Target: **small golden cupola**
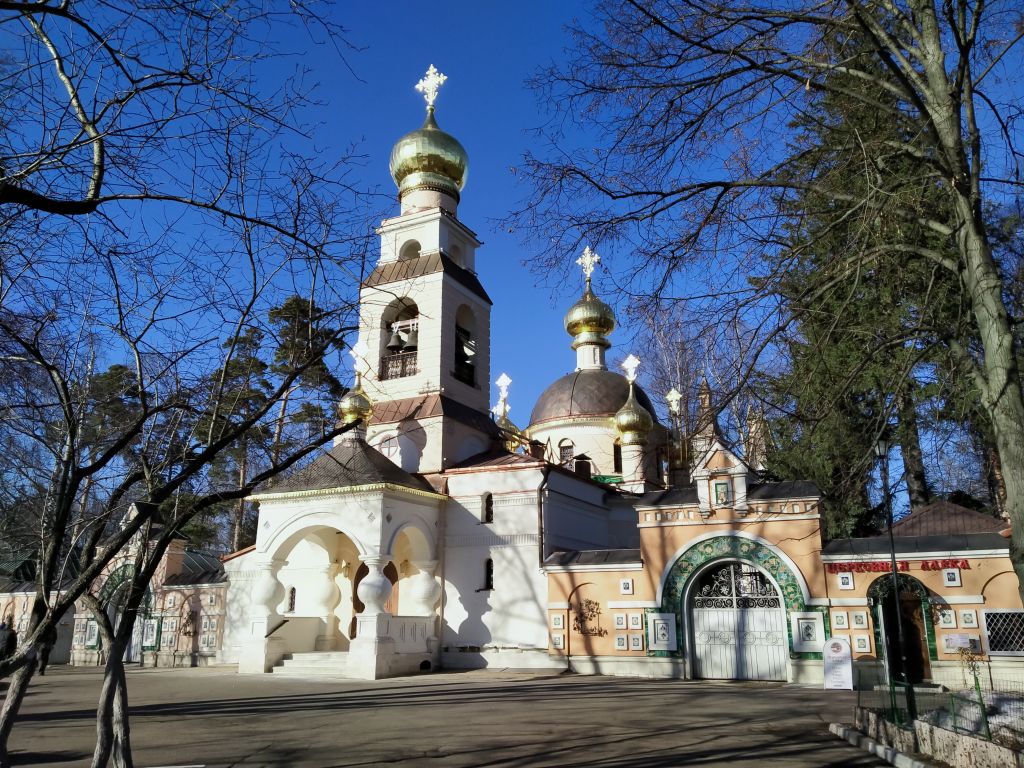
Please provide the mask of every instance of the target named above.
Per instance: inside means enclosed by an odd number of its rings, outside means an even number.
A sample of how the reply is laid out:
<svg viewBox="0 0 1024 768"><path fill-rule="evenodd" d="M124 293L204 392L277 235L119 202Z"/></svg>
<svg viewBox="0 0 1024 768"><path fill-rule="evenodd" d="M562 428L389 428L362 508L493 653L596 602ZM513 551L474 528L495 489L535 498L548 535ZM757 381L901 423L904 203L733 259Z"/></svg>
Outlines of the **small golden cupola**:
<svg viewBox="0 0 1024 768"><path fill-rule="evenodd" d="M569 308L565 316L564 325L567 332L573 337L572 348L577 351L577 370L605 369L604 352L611 344L607 336L616 328L616 321L613 309L594 294L592 288L592 275L595 267L600 260L600 256L587 247L577 262L583 269L586 280L584 295Z"/></svg>
<svg viewBox="0 0 1024 768"><path fill-rule="evenodd" d="M648 436L654 425L653 418L647 409L639 404L635 396L635 383L630 382L629 394L626 402L614 417L614 422L621 439L622 445L641 445L646 444Z"/></svg>
<svg viewBox="0 0 1024 768"><path fill-rule="evenodd" d="M354 424L360 421L364 429L372 415L373 409L372 403L363 390L361 384L361 376L357 371L354 385L342 398L338 406L339 416L343 424Z"/></svg>
<svg viewBox="0 0 1024 768"><path fill-rule="evenodd" d="M640 361L636 356L631 354L623 361L622 366L626 371L626 377L629 384L629 393L626 401L613 418L623 446L646 444L648 436L654 426L654 420L650 412L637 402L635 381Z"/></svg>
<svg viewBox="0 0 1024 768"><path fill-rule="evenodd" d="M415 87L423 93L427 104L427 114L424 124L418 129L406 134L397 141L392 150L390 160L390 172L399 190L399 198L403 203L403 211L408 203L405 198L410 193L420 191L442 195L450 198L453 204L457 204L468 175L468 155L459 141L439 128L435 118L435 109L434 105L439 87L448 78L431 65L426 75ZM414 204L410 207L430 207L429 204L419 205ZM434 200L444 209L443 200Z"/></svg>

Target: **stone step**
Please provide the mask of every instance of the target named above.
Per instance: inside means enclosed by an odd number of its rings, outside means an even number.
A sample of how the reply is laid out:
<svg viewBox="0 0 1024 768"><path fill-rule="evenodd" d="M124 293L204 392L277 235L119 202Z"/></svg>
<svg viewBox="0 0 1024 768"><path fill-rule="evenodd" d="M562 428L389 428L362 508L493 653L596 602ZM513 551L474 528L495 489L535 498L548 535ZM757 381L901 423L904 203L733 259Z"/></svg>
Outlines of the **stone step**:
<svg viewBox="0 0 1024 768"><path fill-rule="evenodd" d="M345 675L347 668L348 652L303 652L286 655L284 659L272 669L273 674L304 676L331 675Z"/></svg>
<svg viewBox="0 0 1024 768"><path fill-rule="evenodd" d="M346 661L348 657L348 652L342 651L321 651L319 652L298 652L285 655L285 660L302 661Z"/></svg>

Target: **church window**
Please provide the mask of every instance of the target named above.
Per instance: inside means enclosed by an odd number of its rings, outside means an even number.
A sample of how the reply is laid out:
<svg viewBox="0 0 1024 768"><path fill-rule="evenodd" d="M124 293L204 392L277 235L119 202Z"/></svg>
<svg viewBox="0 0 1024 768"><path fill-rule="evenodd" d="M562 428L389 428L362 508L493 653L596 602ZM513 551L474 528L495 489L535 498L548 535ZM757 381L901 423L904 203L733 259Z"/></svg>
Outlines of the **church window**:
<svg viewBox="0 0 1024 768"><path fill-rule="evenodd" d="M414 259L420 256L421 246L419 242L415 240L410 240L403 244L399 251L399 260L404 261Z"/></svg>
<svg viewBox="0 0 1024 768"><path fill-rule="evenodd" d="M292 587L288 591L287 604L286 613L294 613L296 608L296 587Z"/></svg>
<svg viewBox="0 0 1024 768"><path fill-rule="evenodd" d="M573 443L569 440L562 440L559 444L559 462L562 466L571 467L574 455L574 448Z"/></svg>
<svg viewBox="0 0 1024 768"><path fill-rule="evenodd" d="M613 446L613 472L620 475L623 471L622 454L622 448L620 443L616 441Z"/></svg>
<svg viewBox="0 0 1024 768"><path fill-rule="evenodd" d="M485 562L484 587L483 585L482 591L490 591L494 589L494 570L493 559L488 558Z"/></svg>
<svg viewBox="0 0 1024 768"><path fill-rule="evenodd" d="M482 522L487 523L494 523L494 513L493 496L489 493L485 493L483 500L483 507Z"/></svg>

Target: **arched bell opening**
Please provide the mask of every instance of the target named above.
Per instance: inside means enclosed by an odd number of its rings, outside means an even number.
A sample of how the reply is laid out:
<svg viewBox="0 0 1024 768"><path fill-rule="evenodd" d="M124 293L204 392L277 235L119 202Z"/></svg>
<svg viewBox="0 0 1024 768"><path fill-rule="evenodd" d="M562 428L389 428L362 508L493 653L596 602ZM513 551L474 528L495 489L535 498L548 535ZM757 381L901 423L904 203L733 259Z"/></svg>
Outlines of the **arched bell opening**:
<svg viewBox="0 0 1024 768"><path fill-rule="evenodd" d="M379 337L379 379L386 380L401 378L414 375L418 369L418 348L420 317L417 305L409 298L400 298L391 302L381 316L381 327Z"/></svg>
<svg viewBox="0 0 1024 768"><path fill-rule="evenodd" d="M468 305L462 304L457 310L455 320L455 353L453 371L455 379L471 386L476 386L477 354L477 339L478 329L475 315Z"/></svg>

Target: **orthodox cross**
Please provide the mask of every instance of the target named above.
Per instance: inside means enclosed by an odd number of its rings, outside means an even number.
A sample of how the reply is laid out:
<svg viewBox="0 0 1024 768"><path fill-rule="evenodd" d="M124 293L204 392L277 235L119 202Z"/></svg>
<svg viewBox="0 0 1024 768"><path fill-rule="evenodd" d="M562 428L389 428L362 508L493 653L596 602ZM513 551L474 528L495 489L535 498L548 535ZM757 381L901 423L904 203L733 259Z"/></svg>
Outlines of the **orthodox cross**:
<svg viewBox="0 0 1024 768"><path fill-rule="evenodd" d="M508 388L512 381L506 373L502 373L495 383L498 387L500 392L498 403L494 407L492 411L499 420L507 419L510 408L507 400L508 392Z"/></svg>
<svg viewBox="0 0 1024 768"><path fill-rule="evenodd" d="M600 256L588 246L584 249L582 256L575 263L581 266L588 284L590 283L592 274L596 266L601 260Z"/></svg>
<svg viewBox="0 0 1024 768"><path fill-rule="evenodd" d="M447 76L441 73L431 64L428 69L426 75L415 86L416 90L423 94L428 107L433 108L440 86L447 80Z"/></svg>
<svg viewBox="0 0 1024 768"><path fill-rule="evenodd" d="M666 394L666 399L669 405L669 409L672 414L678 415L680 411L680 404L682 397L681 393L674 387Z"/></svg>
<svg viewBox="0 0 1024 768"><path fill-rule="evenodd" d="M640 360L635 355L631 354L621 364L622 368L626 370L626 377L628 382L632 383L636 380L637 370L640 364Z"/></svg>

